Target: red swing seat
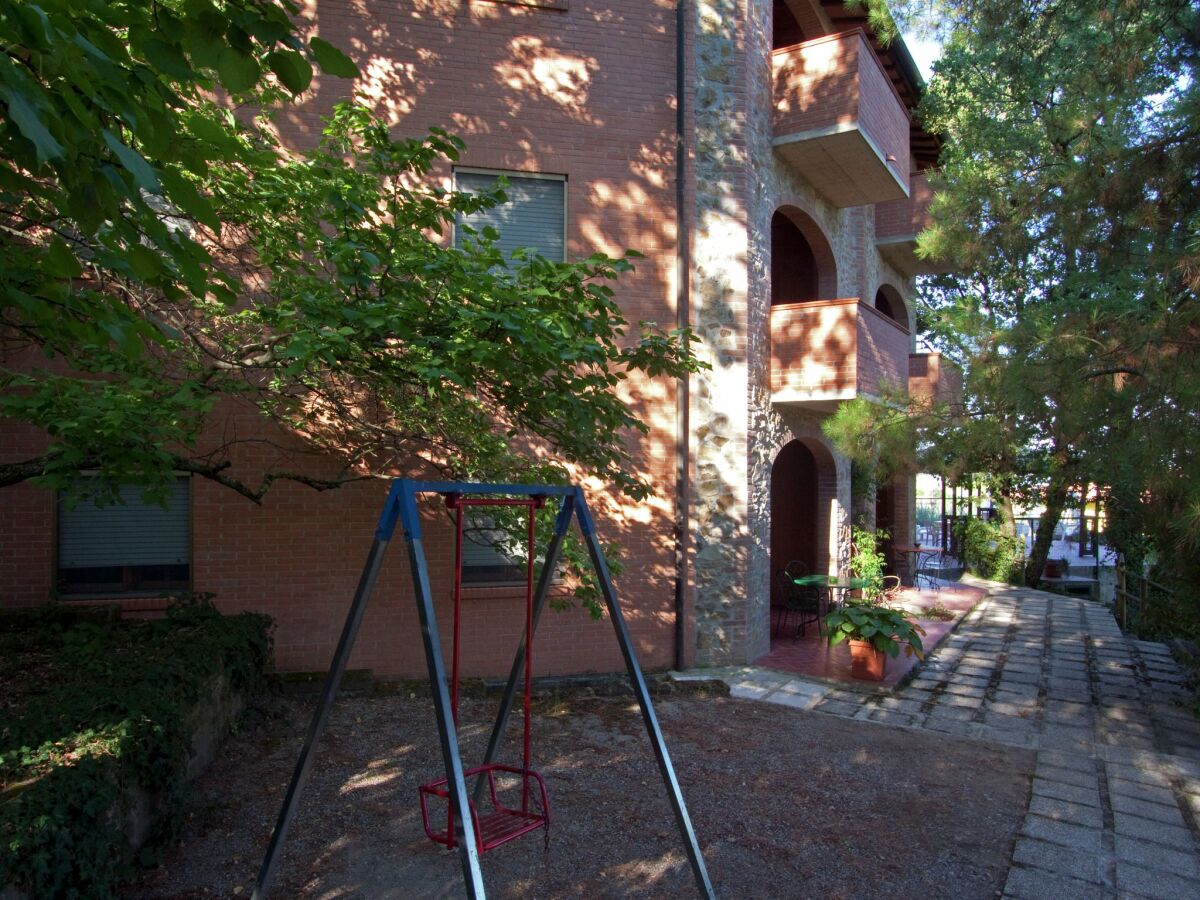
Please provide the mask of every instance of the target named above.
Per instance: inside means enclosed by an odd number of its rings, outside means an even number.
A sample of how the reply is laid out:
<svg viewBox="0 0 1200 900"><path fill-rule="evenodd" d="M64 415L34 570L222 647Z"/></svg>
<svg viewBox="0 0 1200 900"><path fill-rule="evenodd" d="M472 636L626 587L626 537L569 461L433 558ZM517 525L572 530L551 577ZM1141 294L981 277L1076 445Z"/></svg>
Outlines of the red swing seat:
<svg viewBox="0 0 1200 900"><path fill-rule="evenodd" d="M487 776L489 807L481 813L474 801L470 801L476 844L481 852L489 851L507 842L539 828L545 828L548 842L549 806L544 781L536 771L508 765L490 764L469 769L464 772L464 779L469 780L477 776ZM431 825L429 798L440 798L449 806L448 778L420 785L421 810L424 828L428 838L451 849L458 845L450 817L447 828L436 830ZM498 795L496 773L515 775L521 785L522 801L517 808L504 805Z"/></svg>
<svg viewBox="0 0 1200 900"><path fill-rule="evenodd" d="M527 500L469 500L457 495L448 495L445 503L455 511L456 534L453 595L453 664L450 688L452 716L456 730L458 724L459 653L463 524L463 508L467 506L522 506L528 508L528 550L526 579L525 670L523 701L523 765L517 766L490 763L464 770L464 780L487 778L486 804L481 811L472 795L468 797L477 852L484 853L539 828L544 829L545 841L549 846L550 809L544 779L530 767L531 743L531 713L533 585L535 530L535 510L544 505L544 498L537 497ZM429 839L448 848L457 847L454 810L450 795L448 777L419 785L419 796L424 830ZM519 801L513 806L506 805L501 798L513 791L515 784L520 788ZM441 813L440 802L445 802L444 816L438 814L438 821L446 822L443 828L434 828L431 812Z"/></svg>

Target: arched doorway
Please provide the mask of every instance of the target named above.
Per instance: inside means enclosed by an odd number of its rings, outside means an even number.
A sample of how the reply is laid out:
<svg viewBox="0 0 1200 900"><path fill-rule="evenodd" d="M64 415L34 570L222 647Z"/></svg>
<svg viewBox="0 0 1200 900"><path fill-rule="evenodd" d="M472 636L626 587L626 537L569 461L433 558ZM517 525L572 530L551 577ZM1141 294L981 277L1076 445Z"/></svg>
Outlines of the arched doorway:
<svg viewBox="0 0 1200 900"><path fill-rule="evenodd" d="M816 222L800 210L793 207L782 207L773 214L771 224L771 305L805 302L820 299L832 299L836 297L837 285L836 263L831 246Z"/></svg>
<svg viewBox="0 0 1200 900"><path fill-rule="evenodd" d="M780 451L772 467L770 504L771 524L771 540L770 547L772 592L777 590L774 574L794 560L802 561L810 572L819 572L823 563L819 550L820 519L819 502L819 472L817 459L811 450L800 440L793 440Z"/></svg>

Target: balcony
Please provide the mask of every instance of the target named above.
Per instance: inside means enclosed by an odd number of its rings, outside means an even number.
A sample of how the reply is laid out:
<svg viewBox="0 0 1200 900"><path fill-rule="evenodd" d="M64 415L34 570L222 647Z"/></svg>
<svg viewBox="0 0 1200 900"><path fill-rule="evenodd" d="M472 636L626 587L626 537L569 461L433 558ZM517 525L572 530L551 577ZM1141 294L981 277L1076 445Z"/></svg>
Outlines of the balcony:
<svg viewBox="0 0 1200 900"><path fill-rule="evenodd" d="M772 403L784 405L800 405L820 411L832 411L839 402L861 396L876 399L881 398L886 388L904 387L909 375L910 334L907 329L871 306L855 298L774 305L770 313Z"/></svg>
<svg viewBox="0 0 1200 900"><path fill-rule="evenodd" d="M910 116L861 29L855 29L775 50L772 55L774 90L774 148L835 206L845 208L908 198L909 191L910 145Z"/></svg>
<svg viewBox="0 0 1200 900"><path fill-rule="evenodd" d="M942 260L923 260L916 255L916 238L931 222L929 207L933 195L925 173L916 173L910 176L910 194L908 198L879 204L875 210L876 245L881 255L900 272L908 277L927 274L938 274L953 271L952 265Z"/></svg>
<svg viewBox="0 0 1200 900"><path fill-rule="evenodd" d="M908 387L910 396L914 399L948 405L952 411L961 411L963 384L962 372L956 364L942 358L941 354L936 352L910 353L908 359Z"/></svg>

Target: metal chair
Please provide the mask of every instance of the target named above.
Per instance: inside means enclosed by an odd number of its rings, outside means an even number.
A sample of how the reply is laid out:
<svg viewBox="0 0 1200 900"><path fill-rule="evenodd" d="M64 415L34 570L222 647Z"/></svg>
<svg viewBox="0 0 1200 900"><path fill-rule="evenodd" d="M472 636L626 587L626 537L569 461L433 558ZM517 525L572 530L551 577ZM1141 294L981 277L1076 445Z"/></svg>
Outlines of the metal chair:
<svg viewBox="0 0 1200 900"><path fill-rule="evenodd" d="M792 560L788 562L783 571L790 577L794 579L800 577L806 576L810 574L809 568L806 563L800 560Z"/></svg>
<svg viewBox="0 0 1200 900"><path fill-rule="evenodd" d="M804 636L806 629L806 624L809 620L816 621L819 629L822 612L821 593L814 587L802 587L795 584L793 577L785 569L776 573L776 581L778 600L773 606L773 613L777 613L779 617L776 621L776 632L785 628L793 614L798 616L798 634Z"/></svg>
<svg viewBox="0 0 1200 900"><path fill-rule="evenodd" d="M892 606L899 602L901 587L901 578L897 575L883 575L880 591L880 602L885 605Z"/></svg>
<svg viewBox="0 0 1200 900"><path fill-rule="evenodd" d="M914 584L918 586L921 578L925 579L929 587L940 593L941 581L956 581L961 578L964 570L962 565L955 559L943 551L933 552L921 562L917 570Z"/></svg>

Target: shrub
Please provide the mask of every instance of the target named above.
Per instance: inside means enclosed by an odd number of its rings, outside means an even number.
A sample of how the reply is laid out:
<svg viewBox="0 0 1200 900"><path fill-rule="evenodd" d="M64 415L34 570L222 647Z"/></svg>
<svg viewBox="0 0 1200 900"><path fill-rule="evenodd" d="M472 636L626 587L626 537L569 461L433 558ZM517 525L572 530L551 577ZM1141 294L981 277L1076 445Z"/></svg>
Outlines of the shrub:
<svg viewBox="0 0 1200 900"><path fill-rule="evenodd" d="M224 617L206 602L190 602L171 609L163 620L131 623L78 621L52 607L35 619L0 632L0 681L10 688L0 702L0 885L13 884L39 897L112 897L129 872L130 848L122 827L133 787L152 792L165 802L162 830L169 833L175 828L189 756L188 713L223 676L234 691L250 692L260 686L270 655L269 618L253 614Z"/></svg>
<svg viewBox="0 0 1200 900"><path fill-rule="evenodd" d="M972 572L984 578L1018 584L1023 581L1023 565L1022 558L1023 544L1017 537L1002 534L996 524L969 517L958 522L955 527L960 556L965 567Z"/></svg>

